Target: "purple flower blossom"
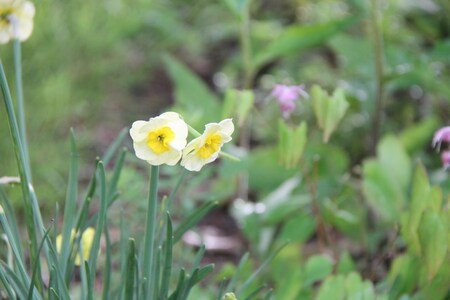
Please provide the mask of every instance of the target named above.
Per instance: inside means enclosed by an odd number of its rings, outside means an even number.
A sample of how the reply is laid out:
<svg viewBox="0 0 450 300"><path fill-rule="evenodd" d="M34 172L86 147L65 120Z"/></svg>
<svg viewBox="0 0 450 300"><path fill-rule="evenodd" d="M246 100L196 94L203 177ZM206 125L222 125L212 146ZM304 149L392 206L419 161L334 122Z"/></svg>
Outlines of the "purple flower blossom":
<svg viewBox="0 0 450 300"><path fill-rule="evenodd" d="M450 166L450 151L446 150L441 153L441 159L444 169L448 169Z"/></svg>
<svg viewBox="0 0 450 300"><path fill-rule="evenodd" d="M433 138L432 145L433 147L437 147L439 149L442 142L450 142L450 126L446 126L448 127L443 127L436 131L436 132Z"/></svg>
<svg viewBox="0 0 450 300"><path fill-rule="evenodd" d="M276 98L279 103L280 107L283 117L288 118L293 111L295 110L296 106L296 102L300 96L307 98L310 96L306 93L304 89L304 85L296 86L291 86L276 84L271 94L271 95Z"/></svg>

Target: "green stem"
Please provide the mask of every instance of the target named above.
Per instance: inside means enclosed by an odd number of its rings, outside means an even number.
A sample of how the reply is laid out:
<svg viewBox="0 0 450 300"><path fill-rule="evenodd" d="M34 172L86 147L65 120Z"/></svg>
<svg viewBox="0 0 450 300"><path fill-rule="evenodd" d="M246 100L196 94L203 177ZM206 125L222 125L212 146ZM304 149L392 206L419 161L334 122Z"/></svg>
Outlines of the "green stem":
<svg viewBox="0 0 450 300"><path fill-rule="evenodd" d="M0 83L6 109L11 134L13 141L14 150L18 166L19 173L21 181L21 185L25 206L26 221L29 238L31 239L30 246L31 265L34 265L40 261L37 253L38 245L38 236L37 232L39 232L42 238L44 235L44 228L35 193L31 181L29 170L26 166L26 156L24 147L21 141L17 120L15 115L13 103L8 84L2 63L0 61ZM38 280L37 285L38 290L42 293L42 282ZM37 231L34 225L35 220L37 223ZM48 257L47 247L44 248ZM40 275L40 268L38 265L38 271Z"/></svg>
<svg viewBox="0 0 450 300"><path fill-rule="evenodd" d="M156 223L157 198L158 186L159 166L151 166L151 174L149 188L149 192L147 212L146 221L145 233L144 250L144 255L143 270L144 278L146 278L144 290L147 299L149 299L150 295L153 295L153 289L155 283L153 279L152 272L154 263L154 242Z"/></svg>
<svg viewBox="0 0 450 300"><path fill-rule="evenodd" d="M29 155L27 139L26 128L25 116L24 103L23 89L22 76L21 51L21 42L16 39L13 44L14 52L13 50L14 56L15 80L16 82L17 106L17 113L20 136L24 152L25 166L31 177L31 171L29 160Z"/></svg>
<svg viewBox="0 0 450 300"><path fill-rule="evenodd" d="M382 34L380 28L381 26L380 21L379 4L378 0L371 0L371 25L373 37L374 59L375 72L376 82L375 99L376 105L375 110L373 118L372 147L372 154L375 154L376 150L376 146L378 142L380 133L380 129L382 121L382 116L384 105L384 100L383 93L384 95L383 73L383 39Z"/></svg>
<svg viewBox="0 0 450 300"><path fill-rule="evenodd" d="M251 47L250 32L250 21L249 10L250 2L249 0L243 9L240 30L240 41L242 50L242 54L244 70L244 89L251 89L252 85L253 76L252 53Z"/></svg>

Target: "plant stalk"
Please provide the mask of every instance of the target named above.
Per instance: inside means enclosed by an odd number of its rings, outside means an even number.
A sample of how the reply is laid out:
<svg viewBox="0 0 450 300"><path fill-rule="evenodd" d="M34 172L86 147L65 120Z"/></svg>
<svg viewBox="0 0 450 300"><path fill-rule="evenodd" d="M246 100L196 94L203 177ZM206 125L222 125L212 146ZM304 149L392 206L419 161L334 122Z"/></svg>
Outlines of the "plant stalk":
<svg viewBox="0 0 450 300"><path fill-rule="evenodd" d="M21 141L23 148L24 152L25 166L26 167L31 179L31 170L29 158L28 144L27 140L26 127L24 103L23 86L22 78L21 47L21 42L15 38L13 45L14 66L15 70L16 95L17 97L17 113L18 123Z"/></svg>
<svg viewBox="0 0 450 300"><path fill-rule="evenodd" d="M380 129L382 122L382 117L384 106L384 89L383 74L384 72L383 67L384 63L383 58L383 39L381 31L379 4L379 0L371 0L371 27L373 38L374 61L376 86L375 93L375 110L373 118L372 135L372 141L371 150L372 154L375 154L378 142L380 135Z"/></svg>
<svg viewBox="0 0 450 300"><path fill-rule="evenodd" d="M153 295L154 284L155 284L152 272L154 263L154 244L155 236L156 220L157 200L158 184L159 170L159 166L151 166L151 172L149 184L149 193L148 202L145 231L144 252L143 273L145 280L144 292L148 300L151 294Z"/></svg>

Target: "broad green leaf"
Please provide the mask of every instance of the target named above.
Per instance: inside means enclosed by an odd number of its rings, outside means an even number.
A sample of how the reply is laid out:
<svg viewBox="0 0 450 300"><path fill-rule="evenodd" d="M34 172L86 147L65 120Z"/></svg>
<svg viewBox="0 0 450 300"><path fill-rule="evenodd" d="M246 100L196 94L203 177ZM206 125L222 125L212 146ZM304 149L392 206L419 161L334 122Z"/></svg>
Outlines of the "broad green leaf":
<svg viewBox="0 0 450 300"><path fill-rule="evenodd" d="M405 148L408 153L413 153L421 150L425 147L430 144L430 138L439 126L441 121L435 117L431 117L426 119L415 125L409 126L404 130L400 133L400 139Z"/></svg>
<svg viewBox="0 0 450 300"><path fill-rule="evenodd" d="M420 222L418 230L420 243L427 271L428 279L431 280L436 274L447 256L448 245L447 241L448 233L448 228L446 222L441 216L430 209L427 209L423 214L423 216Z"/></svg>
<svg viewBox="0 0 450 300"><path fill-rule="evenodd" d="M316 85L311 88L311 98L313 110L317 120L318 127L324 130L323 141L327 143L332 133L336 128L339 123L344 116L349 106L348 102L342 89L336 89L331 96L319 86Z"/></svg>
<svg viewBox="0 0 450 300"><path fill-rule="evenodd" d="M170 76L175 86L175 90L176 106L185 117L189 117L189 124L195 128L200 129L204 126L205 123L218 121L221 115L220 101L206 85L203 81L184 65L173 57L167 55L163 57Z"/></svg>
<svg viewBox="0 0 450 300"><path fill-rule="evenodd" d="M316 227L316 222L314 218L308 214L302 213L294 215L296 217L289 218L283 226L280 235L279 240L284 241L288 240L292 242L300 242L302 243L307 241L312 235L315 231Z"/></svg>
<svg viewBox="0 0 450 300"><path fill-rule="evenodd" d="M310 285L317 281L320 281L331 273L333 269L333 261L328 257L320 255L317 255L310 257L306 263L305 268L305 276L304 285Z"/></svg>
<svg viewBox="0 0 450 300"><path fill-rule="evenodd" d="M398 185L389 178L389 170L384 168L375 160L366 160L363 165L363 172L364 176L363 185L363 191L366 198L369 203L382 219L388 222L394 222L399 221L399 215L401 211L401 207L404 200L404 196Z"/></svg>
<svg viewBox="0 0 450 300"><path fill-rule="evenodd" d="M298 53L307 49L313 47L323 44L328 39L337 33L345 29L351 25L356 21L356 17L351 17L343 19L331 21L327 23L306 26L296 25L289 27L267 47L256 54L254 64L256 70L265 63L284 55L288 55L294 53Z"/></svg>
<svg viewBox="0 0 450 300"><path fill-rule="evenodd" d="M373 285L370 281L363 281L358 273L353 272L349 274L345 279L346 295L347 293L346 300L357 300L361 299L368 300L375 300L375 294L374 290Z"/></svg>
<svg viewBox="0 0 450 300"><path fill-rule="evenodd" d="M326 116L324 130L324 142L328 141L332 133L335 129L344 116L349 106L344 93L343 89L336 89L333 94L328 105L327 115Z"/></svg>
<svg viewBox="0 0 450 300"><path fill-rule="evenodd" d="M411 175L411 161L407 153L404 148L399 139L392 135L386 135L380 142L377 146L377 156L378 160L381 164L385 170L389 170L388 174L390 179L402 188L405 192L409 184Z"/></svg>
<svg viewBox="0 0 450 300"><path fill-rule="evenodd" d="M416 169L413 181L410 208L409 206L408 212L405 218L407 224L403 224L402 233L409 246L411 251L417 255L419 255L421 250L419 240L418 234L418 230L419 224L421 220L423 212L426 208L430 195L430 187L427 176L426 171L423 165L419 164Z"/></svg>
<svg viewBox="0 0 450 300"><path fill-rule="evenodd" d="M345 279L343 275L335 275L337 276L332 276L327 278L322 284L320 287L316 300L331 300L329 299L338 300L344 300L345 298Z"/></svg>
<svg viewBox="0 0 450 300"><path fill-rule="evenodd" d="M287 168L294 168L298 163L303 153L307 140L307 127L306 122L303 121L299 126L293 128L286 124L285 120L279 120L278 126L279 136L279 152L280 162Z"/></svg>
<svg viewBox="0 0 450 300"><path fill-rule="evenodd" d="M340 274L346 274L356 270L356 267L354 262L352 258L348 252L346 250L341 256L339 262L337 266L337 273Z"/></svg>
<svg viewBox="0 0 450 300"><path fill-rule="evenodd" d="M376 212L387 222L395 222L400 221L400 217L405 203L407 188L410 181L411 171L411 164L410 159L399 140L393 136L387 136L382 139L377 148L377 159L366 160L363 165L363 172L364 176L363 189L366 198Z"/></svg>
<svg viewBox="0 0 450 300"><path fill-rule="evenodd" d="M390 293L392 298L397 299L401 295L410 293L414 288L416 284L418 276L417 272L419 260L415 257L408 254L404 254L399 256L395 258L391 266L387 279L391 286Z"/></svg>

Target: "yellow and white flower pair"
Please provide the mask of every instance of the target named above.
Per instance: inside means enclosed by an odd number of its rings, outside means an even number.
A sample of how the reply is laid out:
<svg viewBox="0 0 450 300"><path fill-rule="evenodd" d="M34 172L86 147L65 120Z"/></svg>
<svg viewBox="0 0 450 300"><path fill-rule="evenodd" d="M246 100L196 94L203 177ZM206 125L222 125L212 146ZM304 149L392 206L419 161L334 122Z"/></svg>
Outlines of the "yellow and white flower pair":
<svg viewBox="0 0 450 300"><path fill-rule="evenodd" d="M187 143L188 126L178 113L170 112L166 112L147 121L138 121L134 122L130 130L130 134L133 140L133 145L137 157L148 162L150 165L160 165L165 164L173 166L181 159L181 165L190 171L199 171L206 164L213 162L218 156L223 145L232 140L231 135L235 129L231 119L226 119L218 123L210 123L205 126L205 130L202 135Z"/></svg>
<svg viewBox="0 0 450 300"><path fill-rule="evenodd" d="M0 0L0 44L8 43L12 39L16 39L20 41L25 41L31 35L33 28L33 18L35 14L35 7L32 2L21 0Z"/></svg>

